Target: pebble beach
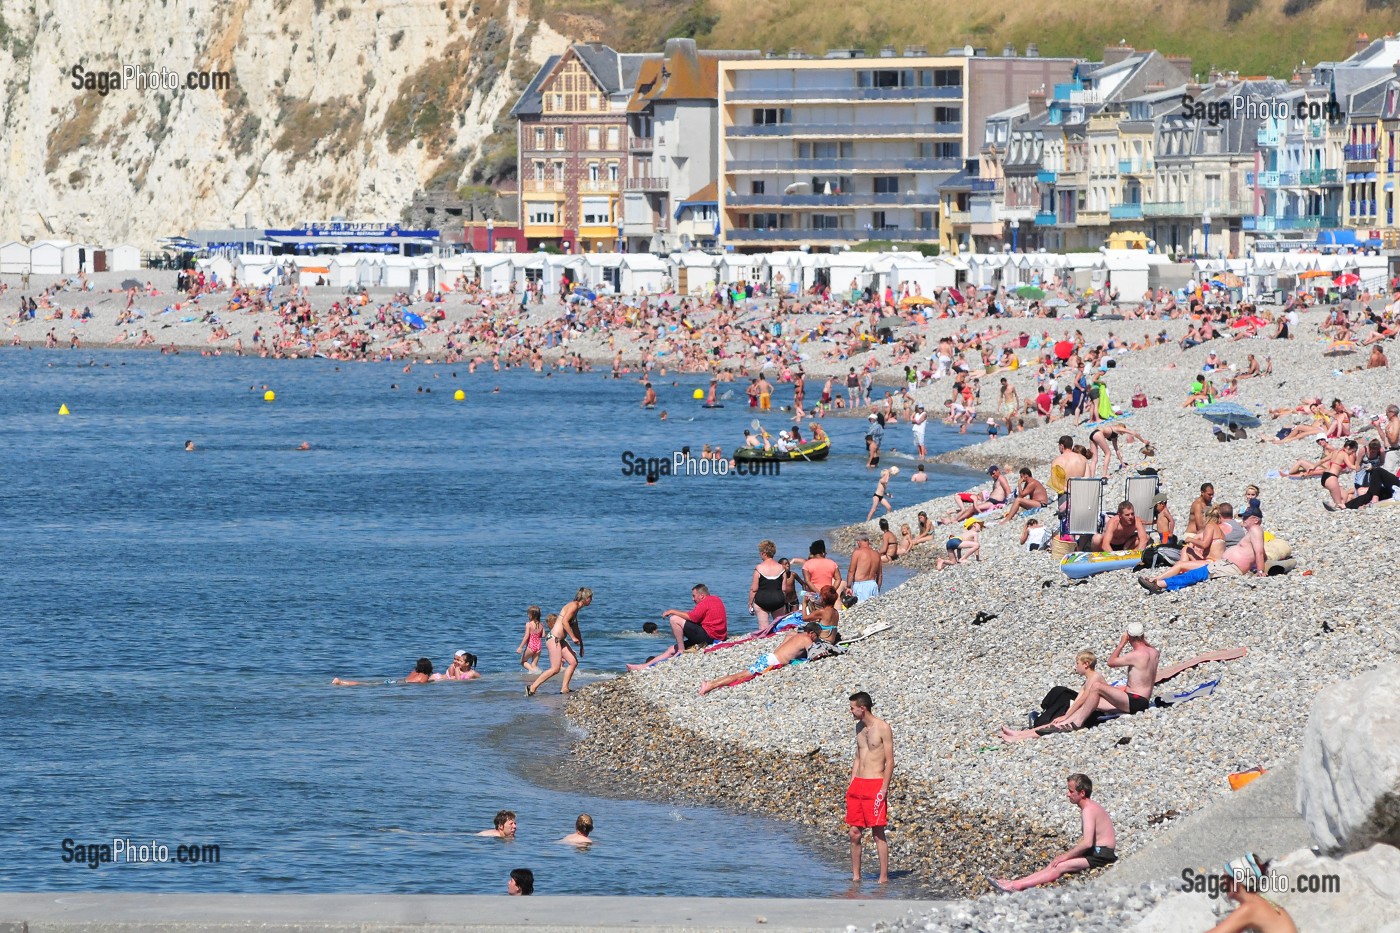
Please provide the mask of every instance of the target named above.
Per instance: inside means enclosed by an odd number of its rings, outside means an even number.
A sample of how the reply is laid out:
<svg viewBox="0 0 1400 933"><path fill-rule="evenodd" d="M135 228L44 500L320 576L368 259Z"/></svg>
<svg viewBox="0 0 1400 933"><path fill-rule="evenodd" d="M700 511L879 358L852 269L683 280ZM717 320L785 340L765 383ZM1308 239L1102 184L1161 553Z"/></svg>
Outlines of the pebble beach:
<svg viewBox="0 0 1400 933"><path fill-rule="evenodd" d="M1357 427L1400 397L1393 368L1363 370L1365 351L1330 357L1317 328L1326 311L1309 310L1293 340L1221 338L1183 351L1177 344L1188 320L946 319L896 329L923 337L925 358L938 337L996 324L998 347L1019 332L1134 341L1166 331L1167 343L1116 354L1105 381L1131 428L1153 441L1155 454L1124 449L1130 467L1155 467L1180 526L1203 481L1215 484L1217 502L1241 503L1245 484L1259 485L1267 530L1291 543L1298 568L1282 577L1213 580L1172 594L1149 595L1126 570L1068 582L1049 553L1020 548L1021 519L985 529L980 560L935 572L942 536L901 558L913 579L841 615L845 636L884 626L840 656L771 672L748 683L698 696L700 682L741 670L773 644L758 642L681 657L658 667L589 686L572 697L567 713L582 733L573 761L596 782L627 787L630 794L741 808L810 827L834 860L845 857L842 797L854 752L847 695L865 689L894 731L897 766L891 798L891 864L903 885L935 898L986 894L988 877L1015 877L1040 867L1079 837L1079 813L1064 798L1065 775L1084 771L1116 825L1122 857L1148 846L1173 821L1231 793L1227 775L1253 767L1272 768L1297 754L1311 701L1320 689L1395 658L1400 636L1391 610L1400 600L1388 548L1400 510L1384 505L1334 513L1324 510L1317 481L1266 477L1318 449L1309 439L1279 446L1259 442L1298 419L1270 420L1266 409L1317 396L1366 410ZM1167 693L1220 679L1213 695L1069 734L1007 745L996 738L1002 724L1018 729L1052 686L1078 687L1073 656L1087 647L1104 659L1132 621L1141 621L1166 667L1204 653L1244 646L1245 657L1189 669L1161 689ZM1145 914L1168 892L1165 885L1113 888L1111 867L1009 899L940 907L929 929L1007 928L1109 930ZM983 376L979 412L963 448L929 460L978 469L997 463L1012 477L1024 466L1045 482L1060 434L1087 443L1087 429L1027 416L1027 429L989 439L984 428L1002 376L1024 400L1034 397L1035 365ZM153 286L134 299L158 345L185 352L228 353L255 328L276 329L272 312L203 319L218 296L172 310L173 273L152 273ZM94 290L56 295L58 308L92 307L92 320L14 321L15 287L0 294L6 345L41 346L52 329L64 347L76 332L84 349L132 345L113 321L128 295L94 276ZM1187 387L1211 351L1242 370L1246 353L1271 360L1273 374L1241 381L1236 400L1265 419L1246 439L1221 444L1201 416L1183 406ZM885 346L846 361L814 341L804 362L811 404L823 379L876 356L878 385L899 385L902 368ZM659 346L629 334L597 332L575 336L567 350L600 365L621 357L634 367ZM907 468L893 485L892 527L955 509L955 498L923 499ZM408 363L444 358L442 333L383 334L385 353ZM852 524L832 530L827 542L844 553L862 533L879 534L875 522L859 522L869 504L868 489L850 501ZM949 383L934 381L913 391L934 418L943 410ZM480 306L451 295L442 304L448 323L482 315ZM907 424L887 427L885 448L911 448ZM1105 499L1111 509L1132 469L1112 474ZM1082 916L1088 894L1066 894L1088 878L1099 908ZM541 324L562 312L548 301L526 315ZM813 327L830 313L793 313L796 328ZM308 300L327 306L342 293L312 288ZM754 365L737 343L729 367ZM730 606L731 631L744 626L743 608ZM1148 407L1129 410L1128 398L1140 389ZM779 384L775 405L789 401L792 389Z"/></svg>

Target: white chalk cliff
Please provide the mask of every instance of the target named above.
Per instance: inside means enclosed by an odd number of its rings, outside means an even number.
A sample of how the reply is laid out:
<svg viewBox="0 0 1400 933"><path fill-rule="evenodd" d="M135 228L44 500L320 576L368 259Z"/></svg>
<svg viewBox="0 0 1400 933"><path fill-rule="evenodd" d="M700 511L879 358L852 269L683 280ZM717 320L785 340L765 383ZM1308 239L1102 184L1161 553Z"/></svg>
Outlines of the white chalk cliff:
<svg viewBox="0 0 1400 933"><path fill-rule="evenodd" d="M102 244L129 242L150 249L158 238L198 227L281 225L342 215L355 220L397 220L414 193L431 182L465 185L479 162L490 177L514 162L514 129L501 115L544 58L565 48L566 41L511 0L122 0L96 4L77 0L0 0L0 132L4 163L0 183L0 239L60 237ZM125 64L185 74L192 70L230 73L228 90L112 90L105 95L74 87L73 66L87 72L120 71Z"/></svg>

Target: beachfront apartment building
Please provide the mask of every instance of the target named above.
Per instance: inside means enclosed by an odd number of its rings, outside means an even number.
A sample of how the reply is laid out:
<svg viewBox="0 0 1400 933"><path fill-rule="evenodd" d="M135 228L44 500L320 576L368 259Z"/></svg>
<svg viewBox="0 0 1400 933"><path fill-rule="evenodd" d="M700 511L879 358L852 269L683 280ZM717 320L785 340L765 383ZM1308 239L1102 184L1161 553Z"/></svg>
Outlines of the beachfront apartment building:
<svg viewBox="0 0 1400 933"><path fill-rule="evenodd" d="M718 209L725 244L741 252L761 252L803 245L815 250L833 250L869 240L938 244L945 233L940 214L956 212L956 223L970 223L970 206L965 199L940 212L941 189L965 170L971 141L980 140L986 117L1024 99L1029 90L1066 78L1073 70L1073 60L1007 55L992 57L969 47L938 57L912 47L899 56L892 47L871 58L856 50L836 50L819 59L793 52L786 58L723 62L720 67Z"/></svg>
<svg viewBox="0 0 1400 933"><path fill-rule="evenodd" d="M627 250L660 253L715 246L717 207L713 192L718 170L718 71L722 60L758 59L759 51L699 51L693 39L668 39L662 57L643 61L627 110L627 169L624 173L622 231Z"/></svg>
<svg viewBox="0 0 1400 933"><path fill-rule="evenodd" d="M624 244L621 229L623 183L628 159L628 106L644 63L661 59L659 54L624 54L597 43L576 43L561 54L548 57L510 112L517 121L518 169L521 225L528 249L550 246L566 253L621 251Z"/></svg>

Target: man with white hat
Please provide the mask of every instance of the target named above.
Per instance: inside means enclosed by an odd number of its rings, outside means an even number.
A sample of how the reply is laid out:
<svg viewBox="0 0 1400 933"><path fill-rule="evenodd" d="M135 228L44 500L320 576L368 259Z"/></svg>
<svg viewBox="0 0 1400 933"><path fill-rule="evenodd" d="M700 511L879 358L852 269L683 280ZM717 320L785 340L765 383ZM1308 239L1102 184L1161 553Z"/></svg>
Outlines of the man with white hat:
<svg viewBox="0 0 1400 933"><path fill-rule="evenodd" d="M866 439L869 455L867 467L878 467L880 446L883 439L884 426L879 415L873 412L867 416L868 425L866 435Z"/></svg>
<svg viewBox="0 0 1400 933"><path fill-rule="evenodd" d="M917 450L917 456L921 459L926 458L925 435L927 416L924 405L918 403L910 420L914 443Z"/></svg>

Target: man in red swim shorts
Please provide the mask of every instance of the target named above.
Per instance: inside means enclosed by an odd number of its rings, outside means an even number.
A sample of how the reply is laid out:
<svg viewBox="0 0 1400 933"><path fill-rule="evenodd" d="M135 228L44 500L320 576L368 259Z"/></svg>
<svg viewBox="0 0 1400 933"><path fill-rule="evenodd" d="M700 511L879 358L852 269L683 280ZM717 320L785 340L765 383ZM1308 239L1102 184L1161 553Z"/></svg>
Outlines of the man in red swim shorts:
<svg viewBox="0 0 1400 933"><path fill-rule="evenodd" d="M856 752L850 785L846 795L853 882L861 881L862 842L865 828L870 828L877 848L880 872L879 883L888 883L888 845L886 837L888 790L894 766L893 738L890 725L873 714L873 701L867 692L861 691L850 696L850 711L856 722Z"/></svg>

